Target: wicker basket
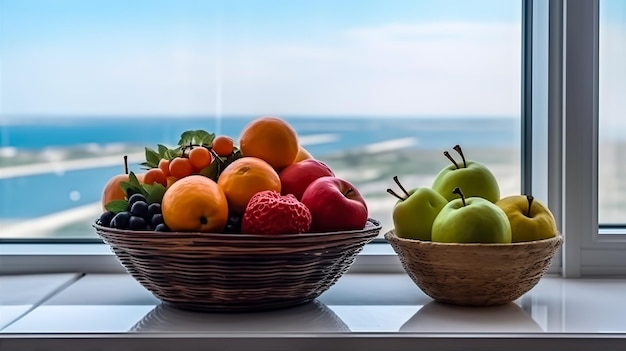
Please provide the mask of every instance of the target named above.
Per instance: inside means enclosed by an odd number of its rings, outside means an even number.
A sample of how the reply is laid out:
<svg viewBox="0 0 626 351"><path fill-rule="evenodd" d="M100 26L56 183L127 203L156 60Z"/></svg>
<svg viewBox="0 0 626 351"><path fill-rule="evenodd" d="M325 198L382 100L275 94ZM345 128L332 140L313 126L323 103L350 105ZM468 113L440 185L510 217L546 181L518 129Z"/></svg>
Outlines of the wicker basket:
<svg viewBox="0 0 626 351"><path fill-rule="evenodd" d="M108 228L94 224L97 234L109 245L129 274L160 300L177 308L207 311L246 311L263 310L293 306L313 300L330 287L347 271L362 248L379 234L381 226L377 220L369 219L364 229L352 231L282 235L268 235L131 231Z"/></svg>
<svg viewBox="0 0 626 351"><path fill-rule="evenodd" d="M504 304L514 301L534 287L545 274L551 263L552 259L563 240L560 233L549 239L509 244L467 244L441 243L400 238L392 230L384 234L385 238L397 253L405 271L422 291L435 300L450 304L482 306Z"/></svg>

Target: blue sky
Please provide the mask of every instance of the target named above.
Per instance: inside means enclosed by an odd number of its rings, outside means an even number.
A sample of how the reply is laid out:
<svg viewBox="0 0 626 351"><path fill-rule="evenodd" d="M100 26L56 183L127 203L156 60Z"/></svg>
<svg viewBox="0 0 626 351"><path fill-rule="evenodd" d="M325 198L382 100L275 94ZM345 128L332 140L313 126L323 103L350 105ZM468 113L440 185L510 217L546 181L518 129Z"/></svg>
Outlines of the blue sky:
<svg viewBox="0 0 626 351"><path fill-rule="evenodd" d="M63 0L0 0L0 112L4 114L221 114L414 115L518 115L519 109L520 1L412 0L310 1L288 0L179 1Z"/></svg>

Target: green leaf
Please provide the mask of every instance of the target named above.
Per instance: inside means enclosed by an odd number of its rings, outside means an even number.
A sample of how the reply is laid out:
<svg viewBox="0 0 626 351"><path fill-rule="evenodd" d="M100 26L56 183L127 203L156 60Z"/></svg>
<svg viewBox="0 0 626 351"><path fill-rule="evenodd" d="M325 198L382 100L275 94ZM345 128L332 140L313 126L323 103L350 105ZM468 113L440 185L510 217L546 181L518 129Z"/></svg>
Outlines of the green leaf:
<svg viewBox="0 0 626 351"><path fill-rule="evenodd" d="M145 153L146 163L152 167L153 168L159 167L158 166L158 164L161 159L161 157L158 152L155 151L147 147L145 147Z"/></svg>
<svg viewBox="0 0 626 351"><path fill-rule="evenodd" d="M165 193L166 189L162 184L158 183L151 184L153 185L144 184L144 187L148 193L146 197L147 202L150 203L161 203L163 197Z"/></svg>
<svg viewBox="0 0 626 351"><path fill-rule="evenodd" d="M106 204L105 207L107 211L110 211L116 214L128 210L128 202L125 200L112 200L112 201Z"/></svg>
<svg viewBox="0 0 626 351"><path fill-rule="evenodd" d="M211 146L215 138L215 134L214 133L210 133L206 131L202 130L196 130L195 133L195 143L201 145Z"/></svg>
<svg viewBox="0 0 626 351"><path fill-rule="evenodd" d="M169 150L169 155L168 153L169 158L167 159L171 160L176 157L178 157L182 155L182 146L178 146L178 147Z"/></svg>
<svg viewBox="0 0 626 351"><path fill-rule="evenodd" d="M194 135L194 131L190 131L190 130L182 133L180 139L178 143L179 146L185 145L191 143L193 143Z"/></svg>
<svg viewBox="0 0 626 351"><path fill-rule="evenodd" d="M215 181L217 181L218 177L221 172L219 162L212 162L211 164L200 171L200 174L209 178Z"/></svg>
<svg viewBox="0 0 626 351"><path fill-rule="evenodd" d="M157 145L158 151L158 155L159 153L160 158L167 158L167 154L169 150L169 148L164 145L160 144Z"/></svg>
<svg viewBox="0 0 626 351"><path fill-rule="evenodd" d="M126 182L121 182L121 186L125 193L129 196L133 193L140 193L146 197L148 196L148 193L141 183L138 180L136 176L133 172L129 172L129 180Z"/></svg>

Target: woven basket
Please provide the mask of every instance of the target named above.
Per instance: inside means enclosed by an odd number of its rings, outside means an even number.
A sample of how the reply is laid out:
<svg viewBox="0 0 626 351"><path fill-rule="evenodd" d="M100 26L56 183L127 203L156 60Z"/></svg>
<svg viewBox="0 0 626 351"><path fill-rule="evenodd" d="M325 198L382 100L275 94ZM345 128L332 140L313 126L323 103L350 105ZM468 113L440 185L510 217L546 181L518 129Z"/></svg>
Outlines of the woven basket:
<svg viewBox="0 0 626 351"><path fill-rule="evenodd" d="M377 237L381 229L380 221L369 219L364 229L340 232L273 235L135 231L113 229L94 224L97 234L108 244L128 273L160 300L177 308L206 311L246 311L263 310L293 306L313 300L330 287L347 271L365 244Z"/></svg>
<svg viewBox="0 0 626 351"><path fill-rule="evenodd" d="M385 238L397 253L404 269L414 282L422 291L435 300L446 303L461 305L483 306L504 304L514 301L534 287L545 274L551 263L552 259L563 240L560 233L549 239L508 244L485 244L473 243L467 244L441 243L400 238L392 230L384 234Z"/></svg>

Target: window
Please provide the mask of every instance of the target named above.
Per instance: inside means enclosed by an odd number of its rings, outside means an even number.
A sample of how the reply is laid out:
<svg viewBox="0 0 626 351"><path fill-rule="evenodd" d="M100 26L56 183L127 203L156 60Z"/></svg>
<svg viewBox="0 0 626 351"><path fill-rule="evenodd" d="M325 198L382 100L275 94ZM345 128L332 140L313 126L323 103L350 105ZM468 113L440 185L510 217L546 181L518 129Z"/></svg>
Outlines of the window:
<svg viewBox="0 0 626 351"><path fill-rule="evenodd" d="M554 187L553 196L562 196L562 223L566 236L563 252L564 256L563 273L565 277L578 277L588 275L622 275L626 273L626 232L623 220L611 214L619 204L605 194L612 188L619 193L619 181L611 171L611 143L620 141L607 126L618 127L621 122L611 116L620 108L613 96L624 89L611 82L624 68L611 62L619 62L619 52L620 42L615 42L614 35L620 33L624 18L620 18L622 2L603 1L570 1L562 3L562 12L555 11L556 20L563 24L562 96L563 105L559 108L560 100L551 101L555 111L562 107L562 113L555 118L563 129L555 128L556 141L550 144L551 153L557 154L562 146L562 157L549 166L553 174L559 174L562 180L560 187Z"/></svg>
<svg viewBox="0 0 626 351"><path fill-rule="evenodd" d="M391 177L397 174L408 187L426 184L446 162L440 153L459 142L473 158L490 157L485 162L496 171L504 194L528 188L549 203L566 238L562 252L562 274L567 277L626 274L626 228L622 200L624 189L620 156L623 126L624 23L624 2L615 0L564 1L394 1L392 7L388 1L330 2L256 1L152 3L105 1L52 3L6 0L0 4L0 84L0 225L2 238L42 239L51 227L73 239L94 239L89 223L98 211L99 184L121 170L120 157L127 152L135 163L141 156L142 148L159 142L173 143L183 129L202 128L235 136L247 118L273 113L294 122L311 151L359 185L371 205L372 216L390 227L389 209L395 200L383 191L393 185ZM41 246L27 245L38 250L35 270L61 263L74 247L52 257ZM58 141L71 140L80 145L71 150ZM92 132L114 129L98 135L95 145ZM87 254L76 262L94 262ZM523 88L529 99L519 103ZM523 125L519 110L526 112ZM69 139L68 128L76 132Z"/></svg>
<svg viewBox="0 0 626 351"><path fill-rule="evenodd" d="M397 174L406 187L429 186L437 172L449 163L442 153L459 143L469 158L482 161L496 173L503 195L520 193L520 106L521 6L519 1L424 1L402 0L335 1L247 0L225 1L57 1L5 0L0 5L0 54L2 58L0 101L0 221L3 238L36 239L97 239L90 224L99 214L101 189L109 178L123 171L122 155L129 155L130 169L138 173L144 147L175 143L185 129L202 129L236 138L245 122L260 115L277 115L290 121L311 153L331 166L338 175L353 182L366 195L372 217L381 220L386 230L391 228L391 209L396 200L384 191L395 186L391 178Z"/></svg>
<svg viewBox="0 0 626 351"><path fill-rule="evenodd" d="M623 166L626 160L623 152L626 148L625 138L626 132L626 102L624 98L626 94L626 2L617 0L604 0L600 1L599 36L599 160L598 164L599 200L598 210L599 224L614 228L626 225L626 170Z"/></svg>

